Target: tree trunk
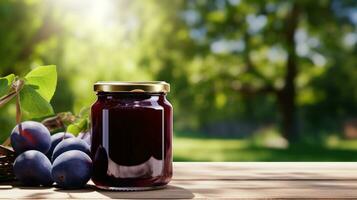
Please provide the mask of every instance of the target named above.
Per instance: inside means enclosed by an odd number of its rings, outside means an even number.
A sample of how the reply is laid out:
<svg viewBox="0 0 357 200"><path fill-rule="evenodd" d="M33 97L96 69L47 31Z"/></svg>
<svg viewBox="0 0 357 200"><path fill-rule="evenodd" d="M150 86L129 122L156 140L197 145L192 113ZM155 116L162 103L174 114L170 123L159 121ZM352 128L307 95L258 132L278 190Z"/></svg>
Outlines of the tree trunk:
<svg viewBox="0 0 357 200"><path fill-rule="evenodd" d="M294 35L298 25L299 11L297 4L295 2L290 13L286 19L286 30L285 34L286 44L288 55L286 66L286 71L284 79L285 84L281 91L278 94L278 103L281 115L282 125L282 132L284 137L291 143L297 142L299 138L299 135L296 120L296 106L295 102L296 94L296 88L295 83L298 71L296 51L295 52L296 43L295 45Z"/></svg>
<svg viewBox="0 0 357 200"><path fill-rule="evenodd" d="M258 88L258 89L248 84L244 84L234 89L243 94L250 95L254 95L258 93L273 93L277 98L277 102L281 119L281 129L283 136L291 143L299 142L299 134L296 119L296 104L295 100L296 96L296 87L295 83L298 72L298 62L295 49L296 47L294 36L299 23L300 10L297 1L293 1L292 7L289 13L286 17L282 41L286 49L287 53L286 71L284 77L284 85L282 89L277 89L255 68L254 64L250 58L250 36L248 32L246 32L243 39L246 45L243 57L245 61L246 65L245 71L252 74L266 83L265 87Z"/></svg>
<svg viewBox="0 0 357 200"><path fill-rule="evenodd" d="M279 109L281 117L282 131L284 137L291 143L297 142L299 138L299 135L296 123L296 107L295 103L296 91L294 81L296 79L291 77L287 80L286 85L282 91L278 93L278 101ZM292 72L296 65L292 64L288 67L291 67Z"/></svg>

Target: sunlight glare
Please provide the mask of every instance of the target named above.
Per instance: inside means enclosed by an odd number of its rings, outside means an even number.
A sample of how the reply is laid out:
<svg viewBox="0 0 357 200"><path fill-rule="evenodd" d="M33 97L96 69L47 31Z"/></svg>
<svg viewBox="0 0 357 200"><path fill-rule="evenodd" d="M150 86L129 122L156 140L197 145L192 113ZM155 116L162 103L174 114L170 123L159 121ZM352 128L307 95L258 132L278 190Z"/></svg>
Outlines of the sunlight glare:
<svg viewBox="0 0 357 200"><path fill-rule="evenodd" d="M60 7L64 12L78 17L81 21L81 23L90 23L93 27L104 28L110 28L115 25L117 17L115 16L116 12L116 7L112 0L75 0L77 1L69 0L64 0L62 1L54 1L54 3Z"/></svg>

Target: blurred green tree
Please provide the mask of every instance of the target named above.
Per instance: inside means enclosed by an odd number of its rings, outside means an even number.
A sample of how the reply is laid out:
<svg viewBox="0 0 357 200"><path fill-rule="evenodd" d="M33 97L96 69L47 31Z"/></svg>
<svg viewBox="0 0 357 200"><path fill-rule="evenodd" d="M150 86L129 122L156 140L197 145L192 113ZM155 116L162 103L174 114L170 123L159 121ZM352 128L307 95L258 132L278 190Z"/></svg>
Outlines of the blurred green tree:
<svg viewBox="0 0 357 200"><path fill-rule="evenodd" d="M77 110L84 106L89 106L95 97L91 87L94 82L100 80L166 80L172 84L172 92L170 98L175 108L176 128L201 128L207 124L223 121L275 122L277 117L280 122L283 135L291 142L298 141L300 124L309 123L313 125L320 118L322 126L336 114L341 119L354 115L356 98L349 95L353 91L356 48L356 1L320 0L313 1L303 0L270 0L266 1L250 0L221 0L167 1L161 0L141 1L119 0L88 1L82 0L45 1L35 0L15 1L5 0L0 2L0 74L5 75L10 73L25 74L31 67L46 64L54 64L58 65L59 81L57 91L52 102L56 111ZM14 115L14 107L2 108L0 119L7 133L13 123L8 116ZM303 119L303 123L299 123L299 119Z"/></svg>
<svg viewBox="0 0 357 200"><path fill-rule="evenodd" d="M254 96L261 94L274 95L279 110L283 135L291 142L298 142L299 134L297 120L297 104L303 105L313 103L317 98L309 86L310 81L324 73L334 62L338 62L336 55L345 52L341 42L347 33L354 32L355 25L352 20L345 16L341 16L343 6L350 9L356 8L356 3L352 1L347 2L321 0L315 1L280 1L276 0L268 1L252 1L218 0L216 1L187 1L185 18L197 45L206 50L195 52L199 55L209 57L224 58L220 73L214 73L214 81L222 81L225 87L231 87L231 92L235 91L243 95ZM236 73L232 73L233 68L237 68ZM233 59L237 63L228 63ZM340 53L331 53L336 51Z"/></svg>

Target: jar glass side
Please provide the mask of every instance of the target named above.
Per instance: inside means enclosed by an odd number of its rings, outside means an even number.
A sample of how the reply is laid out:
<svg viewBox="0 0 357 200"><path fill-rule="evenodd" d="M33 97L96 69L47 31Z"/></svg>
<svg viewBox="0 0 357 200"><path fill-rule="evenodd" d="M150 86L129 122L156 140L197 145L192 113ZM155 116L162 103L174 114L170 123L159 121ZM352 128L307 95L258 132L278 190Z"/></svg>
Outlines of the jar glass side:
<svg viewBox="0 0 357 200"><path fill-rule="evenodd" d="M100 93L96 102L92 107L92 154L94 171L92 179L95 184L100 187L124 187L143 188L160 186L165 185L171 180L172 174L172 106L167 100L165 94L146 94Z"/></svg>

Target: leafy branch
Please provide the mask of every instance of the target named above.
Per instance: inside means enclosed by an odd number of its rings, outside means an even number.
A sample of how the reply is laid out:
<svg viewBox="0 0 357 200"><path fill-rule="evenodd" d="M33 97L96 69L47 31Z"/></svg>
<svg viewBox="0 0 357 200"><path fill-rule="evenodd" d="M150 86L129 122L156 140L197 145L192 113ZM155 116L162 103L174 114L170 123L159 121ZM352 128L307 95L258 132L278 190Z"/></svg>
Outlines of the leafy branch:
<svg viewBox="0 0 357 200"><path fill-rule="evenodd" d="M13 74L0 78L0 108L6 104L11 100L16 97L16 123L20 125L23 111L26 113L29 118L39 118L51 115L54 113L50 101L54 94L56 88L57 82L57 73L56 66L52 65L47 66L41 66L36 68L28 73L25 77L21 78ZM21 133L21 126L19 126L20 130Z"/></svg>
<svg viewBox="0 0 357 200"><path fill-rule="evenodd" d="M50 101L54 94L56 88L57 80L57 75L56 66L52 65L47 66L41 66L36 68L28 73L24 78L20 78L12 74L9 75L0 79L0 96L2 96L0 99L0 107L7 103L16 96L17 100L18 107L21 107L21 110L26 112L27 116L30 118L38 118L51 115L54 113ZM19 117L22 113L17 113Z"/></svg>
<svg viewBox="0 0 357 200"><path fill-rule="evenodd" d="M69 133L76 135L82 132L83 133L87 133L89 129L90 122L89 121L89 108L82 108L80 112L76 115L70 112L65 112L59 113L55 116L44 119L42 122L50 131L56 131L54 130L64 129Z"/></svg>

